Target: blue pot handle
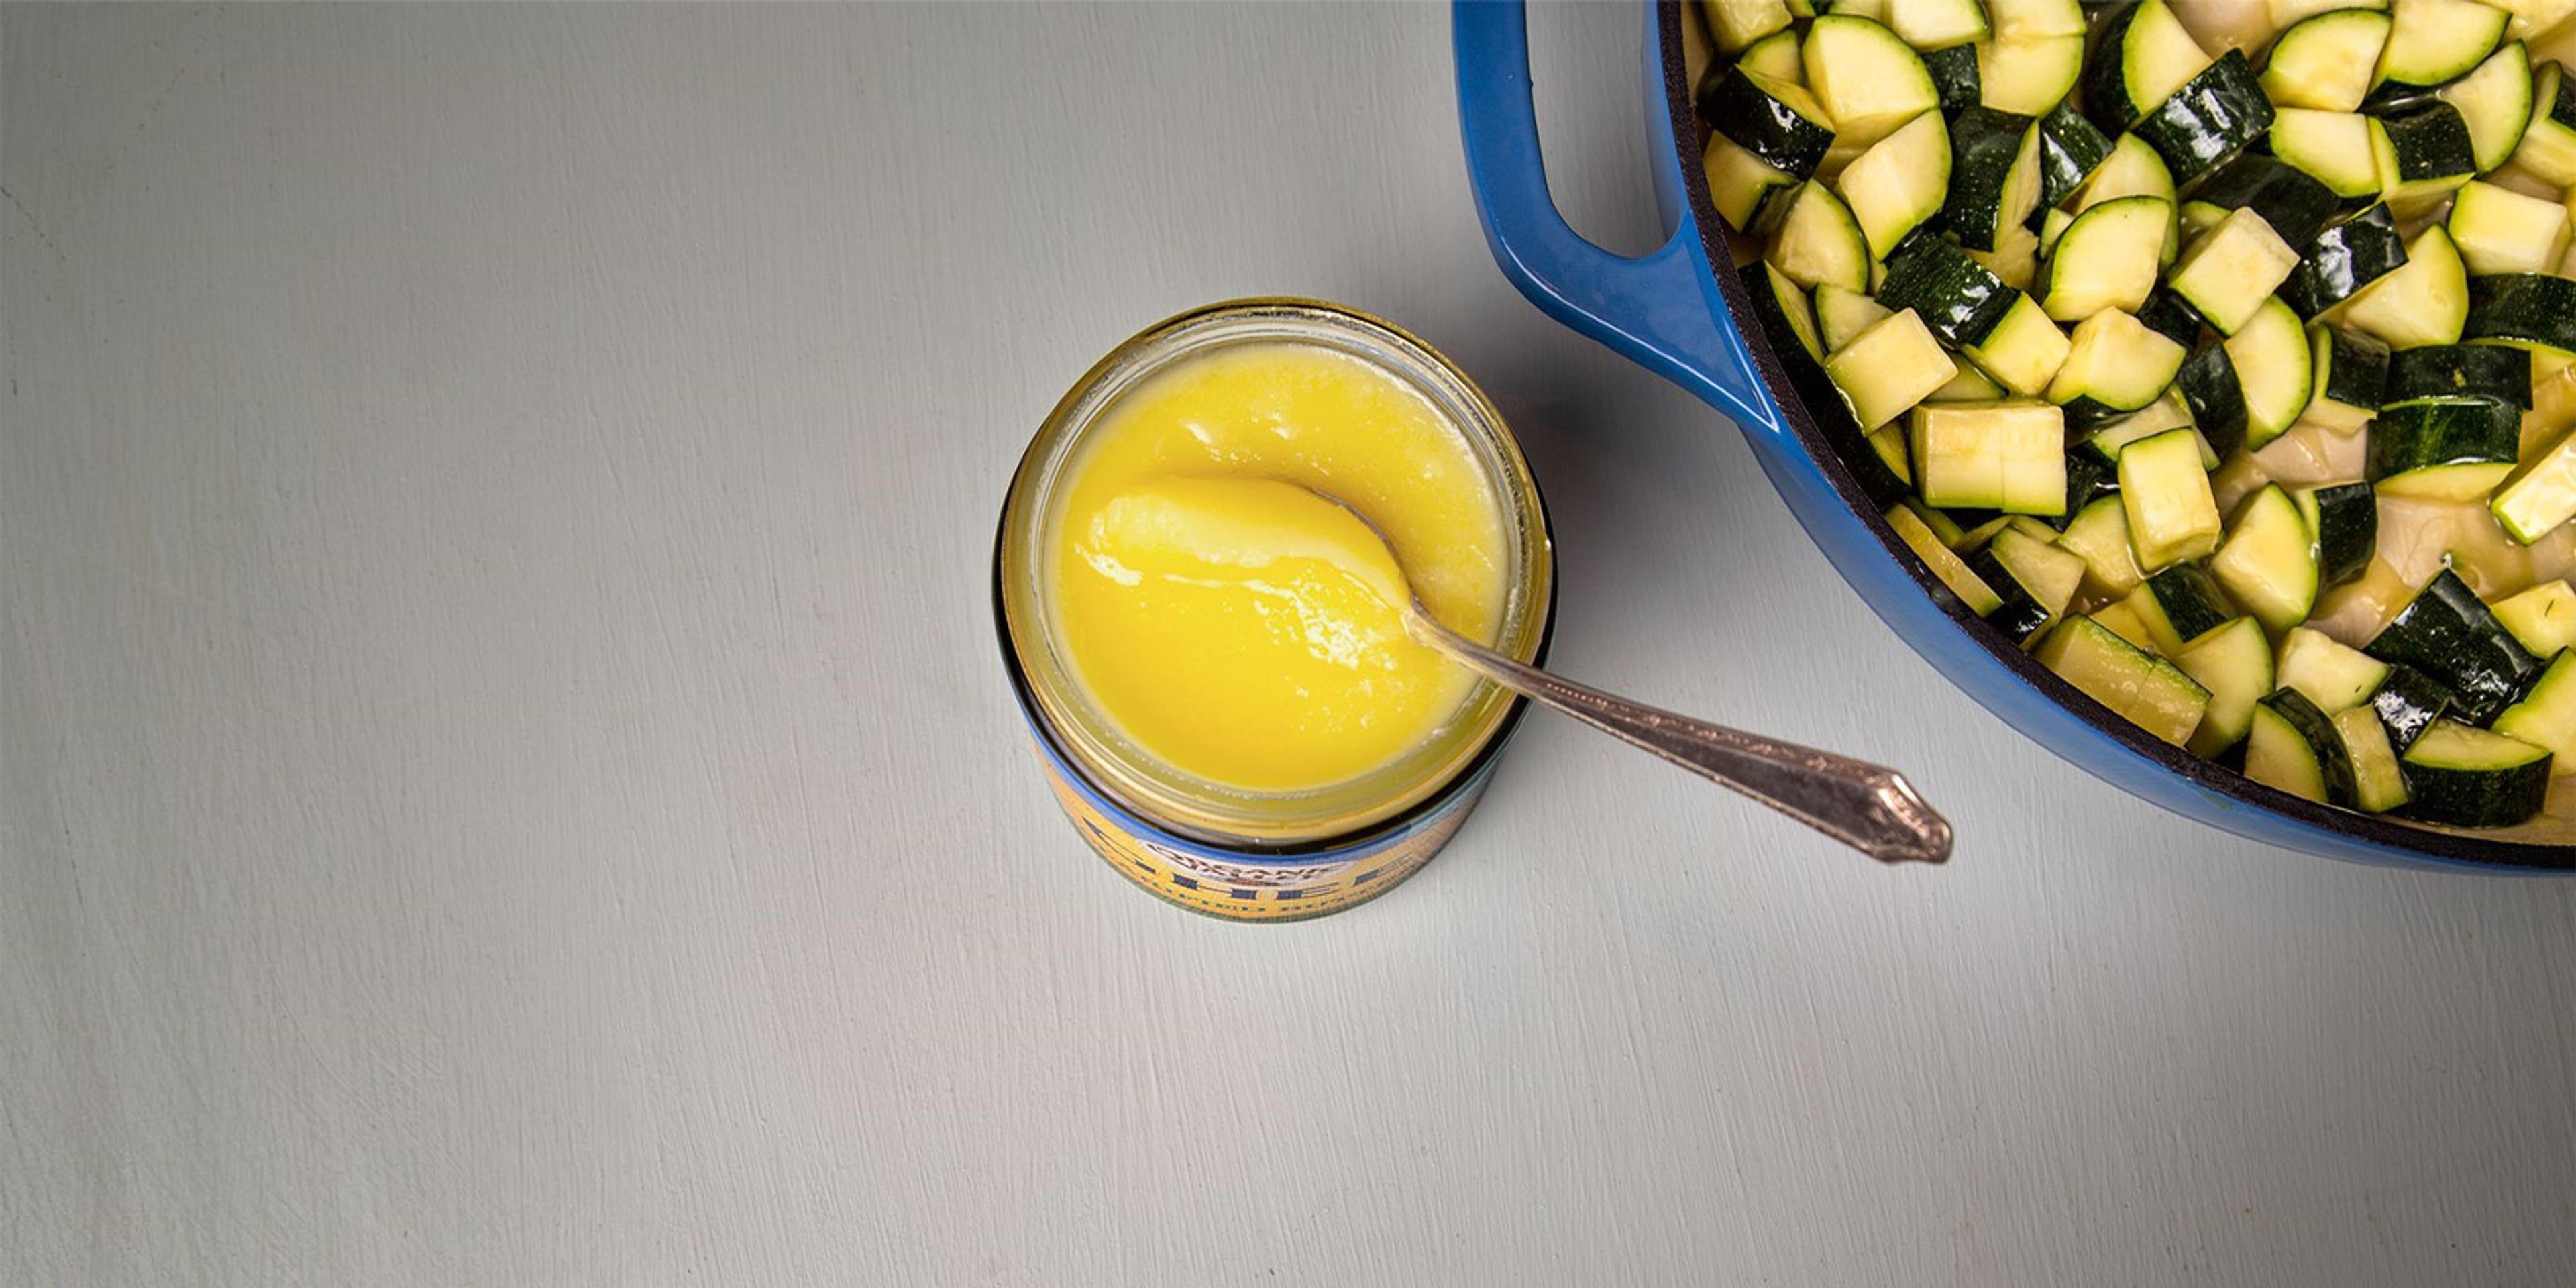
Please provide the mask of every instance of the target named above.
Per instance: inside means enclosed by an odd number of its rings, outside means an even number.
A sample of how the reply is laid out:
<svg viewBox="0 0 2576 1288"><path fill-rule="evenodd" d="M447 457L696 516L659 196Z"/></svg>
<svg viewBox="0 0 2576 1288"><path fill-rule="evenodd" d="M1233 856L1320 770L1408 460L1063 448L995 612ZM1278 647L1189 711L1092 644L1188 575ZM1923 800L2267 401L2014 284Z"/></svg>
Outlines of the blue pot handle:
<svg viewBox="0 0 2576 1288"><path fill-rule="evenodd" d="M1486 241L1506 276L1539 307L1568 326L1680 385L1746 425L1776 431L1782 426L1776 405L1764 390L1712 277L1695 219L1685 205L1679 210L1672 236L1656 251L1637 258L1616 255L1586 240L1566 223L1548 192L1532 98L1525 5L1518 0L1455 0L1453 31L1462 130L1470 179ZM1657 90L1650 141L1666 159L1675 155L1671 127ZM1650 86L1661 87L1653 8L1647 7Z"/></svg>

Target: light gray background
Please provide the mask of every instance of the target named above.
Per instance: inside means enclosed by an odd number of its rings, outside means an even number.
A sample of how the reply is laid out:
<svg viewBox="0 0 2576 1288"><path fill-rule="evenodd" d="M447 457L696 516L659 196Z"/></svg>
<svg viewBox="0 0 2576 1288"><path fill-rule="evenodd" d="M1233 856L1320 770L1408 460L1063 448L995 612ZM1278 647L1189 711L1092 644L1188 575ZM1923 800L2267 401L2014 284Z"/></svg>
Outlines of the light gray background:
<svg viewBox="0 0 2576 1288"><path fill-rule="evenodd" d="M2165 816L2049 758L1954 693L1883 631L1807 545L1718 416L1543 320L1493 270L1463 183L1439 8L14 9L3 15L6 377L0 484L0 1282L14 1285L1295 1284L2544 1284L2576 1261L2576 885L2389 874L2261 848ZM1360 911L1291 929L1218 925L1127 888L1057 818L1005 696L984 597L990 523L1018 449L1061 389L1117 339L1180 307L1254 291L1315 293L1385 312L1447 348L1513 416L1554 500L1565 579L1557 661L1648 698L1903 765L1961 829L1950 869L1885 871L1563 722L1534 720L1466 833L1414 883ZM1631 248L1651 238L1630 8L1543 12L1539 72L1560 190L1582 225Z"/></svg>

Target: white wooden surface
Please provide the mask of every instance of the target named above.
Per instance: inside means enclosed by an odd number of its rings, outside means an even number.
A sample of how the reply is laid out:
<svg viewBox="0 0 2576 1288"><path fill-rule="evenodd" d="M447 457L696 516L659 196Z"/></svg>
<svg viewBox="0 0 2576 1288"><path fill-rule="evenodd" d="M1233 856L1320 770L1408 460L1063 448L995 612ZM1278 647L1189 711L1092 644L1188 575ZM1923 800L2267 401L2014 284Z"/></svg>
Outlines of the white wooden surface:
<svg viewBox="0 0 2576 1288"><path fill-rule="evenodd" d="M33 1285L884 1284L2564 1284L2576 1259L2576 885L2398 875L2261 849L2158 814L2025 745L1898 646L1831 575L1714 414L1544 321L1492 269L1461 176L1439 8L37 8L3 15L6 379L0 470L0 1283ZM1479 375L1520 426L1557 508L1564 573L1561 666L1682 707L1907 765L1963 834L1951 869L1884 872L1595 736L1537 720L1461 840L1413 884L1360 912L1290 929L1218 925L1124 887L1056 819L1006 701L986 616L989 523L1019 446L1065 384L1136 326L1213 297L1284 290L1347 299L1417 327ZM1545 12L1540 72L1561 190L1582 224L1633 247L1649 234L1630 9Z"/></svg>

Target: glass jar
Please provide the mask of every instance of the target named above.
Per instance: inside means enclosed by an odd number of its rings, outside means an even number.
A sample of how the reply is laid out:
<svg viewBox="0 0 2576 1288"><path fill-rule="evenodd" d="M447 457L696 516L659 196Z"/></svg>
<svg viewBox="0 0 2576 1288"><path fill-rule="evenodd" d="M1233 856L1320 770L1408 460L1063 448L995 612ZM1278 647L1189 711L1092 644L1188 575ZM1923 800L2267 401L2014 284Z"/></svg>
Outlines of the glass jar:
<svg viewBox="0 0 2576 1288"><path fill-rule="evenodd" d="M1480 680L1436 732L1408 752L1357 778L1306 791L1257 794L1194 777L1140 750L1095 706L1057 644L1047 592L1062 485L1092 431L1123 395L1173 365L1229 346L1290 344L1322 347L1365 362L1421 395L1467 444L1504 519L1508 591L1495 648L1532 663L1542 660L1552 620L1553 561L1544 505L1520 449L1498 412L1458 368L1416 338L1376 318L1334 304L1285 298L1230 301L1195 309L1152 326L1103 357L1054 408L1019 464L1002 515L995 556L995 608L1005 662L1060 801L1088 841L1115 868L1168 901L1225 918L1265 920L1321 915L1369 898L1416 870L1463 822L1525 705L1511 693Z"/></svg>

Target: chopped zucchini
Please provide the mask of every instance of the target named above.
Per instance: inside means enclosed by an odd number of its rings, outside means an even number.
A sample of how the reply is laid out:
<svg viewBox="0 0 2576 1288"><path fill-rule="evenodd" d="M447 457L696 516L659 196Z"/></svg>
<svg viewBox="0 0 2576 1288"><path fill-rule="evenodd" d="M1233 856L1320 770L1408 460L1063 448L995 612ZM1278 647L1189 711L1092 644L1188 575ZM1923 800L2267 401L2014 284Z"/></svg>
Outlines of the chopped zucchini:
<svg viewBox="0 0 2576 1288"><path fill-rule="evenodd" d="M2023 115L2041 115L2066 99L2082 71L2085 38L2080 36L2016 38L1978 44L1974 49L1981 105Z"/></svg>
<svg viewBox="0 0 2576 1288"><path fill-rule="evenodd" d="M2082 577L2083 565L2078 557L2015 529L2007 528L1997 533L1989 545L1966 560L1970 569L1999 594L2000 606L1985 617L2016 643L2028 645L2064 611Z"/></svg>
<svg viewBox="0 0 2576 1288"><path fill-rule="evenodd" d="M2385 13L2369 9L2339 9L2305 18L2281 33L2270 50L2261 84L2276 106L2350 113L2358 108L2369 89L2392 23Z"/></svg>
<svg viewBox="0 0 2576 1288"><path fill-rule="evenodd" d="M2003 315L1981 342L1967 346L1963 352L1977 365L2013 394L2028 397L2043 395L2067 359L2072 347L2069 339L2030 296L2017 294Z"/></svg>
<svg viewBox="0 0 2576 1288"><path fill-rule="evenodd" d="M1697 7L1720 54L1729 54L1745 48L1760 38L1789 27L1793 16L1784 0L1699 0Z"/></svg>
<svg viewBox="0 0 2576 1288"><path fill-rule="evenodd" d="M2374 88L2394 82L2402 86L2440 86L2469 73L2498 46L2510 14L2472 0L2393 0L2391 30L2373 81Z"/></svg>
<svg viewBox="0 0 2576 1288"><path fill-rule="evenodd" d="M1953 379L1925 399L1927 404L2000 401L2010 396L2008 392L1974 366L1962 363Z"/></svg>
<svg viewBox="0 0 2576 1288"><path fill-rule="evenodd" d="M2288 247L2305 248L2337 212L2340 201L2336 193L2317 179L2275 157L2248 152L2237 157L2193 191L2192 203L2214 206L2221 211L2245 209L2254 212Z"/></svg>
<svg viewBox="0 0 2576 1288"><path fill-rule="evenodd" d="M2086 616L2071 616L2052 628L2035 653L2039 661L2069 684L2160 740L2178 746L2186 744L2210 704L2210 692L2170 663L2143 652L2100 623Z"/></svg>
<svg viewBox="0 0 2576 1288"><path fill-rule="evenodd" d="M1814 310L1821 341L1828 353L1841 349L1871 326L1891 315L1893 311L1859 290L1828 282L1815 287Z"/></svg>
<svg viewBox="0 0 2576 1288"><path fill-rule="evenodd" d="M1911 309L1894 313L1869 328L1825 360L1825 368L1864 432L1896 419L1954 377L1958 368Z"/></svg>
<svg viewBox="0 0 2576 1288"><path fill-rule="evenodd" d="M2120 197L2090 206L2075 217L2052 249L2046 271L2047 289L2042 302L2052 319L2078 322L2106 309L2135 310L2143 304L2155 286L2164 242L2172 232L2175 208L2169 200L2149 196Z"/></svg>
<svg viewBox="0 0 2576 1288"><path fill-rule="evenodd" d="M2494 720L2493 731L2553 751L2554 773L2576 774L2576 651L2560 650L2522 700L2507 709Z"/></svg>
<svg viewBox="0 0 2576 1288"><path fill-rule="evenodd" d="M2404 403L2384 409L2368 432L2367 475L2380 494L2463 502L2484 497L2515 470L2521 415L2511 405L2483 398Z"/></svg>
<svg viewBox="0 0 2576 1288"><path fill-rule="evenodd" d="M2187 191L2267 133L2276 116L2242 50L2229 49L2164 101L2144 111L2131 128L2163 157L2177 185Z"/></svg>
<svg viewBox="0 0 2576 1288"><path fill-rule="evenodd" d="M2114 307L2093 313L2074 328L2067 356L2048 387L2047 398L2062 405L2083 399L2112 411L2133 411L2150 404L2171 384L2186 354L2182 346L2142 325L2135 317Z"/></svg>
<svg viewBox="0 0 2576 1288"><path fill-rule="evenodd" d="M2567 207L2484 182L2470 182L2455 197L2446 224L2469 273L2476 276L2552 273L2562 264L2571 238Z"/></svg>
<svg viewBox="0 0 2576 1288"><path fill-rule="evenodd" d="M2239 614L2223 588L2203 561L2187 561L2157 571L2144 580L2145 593L2137 607L2160 651L2172 657L2201 637Z"/></svg>
<svg viewBox="0 0 2576 1288"><path fill-rule="evenodd" d="M2542 581L2490 606L2493 614L2526 650L2538 657L2549 657L2576 645L2576 588L2564 579Z"/></svg>
<svg viewBox="0 0 2576 1288"><path fill-rule="evenodd" d="M2342 742L2353 773L2355 789L2354 806L2368 812L2384 813L2401 807L2412 798L2387 731L2374 712L2365 707L2356 707L2333 716L2332 725Z"/></svg>
<svg viewBox="0 0 2576 1288"><path fill-rule="evenodd" d="M2363 575L2375 554L2377 531L2376 493L2371 484L2365 481L2308 489L2294 489L2291 493L2317 542L2319 575L2323 584L2330 587Z"/></svg>
<svg viewBox="0 0 2576 1288"><path fill-rule="evenodd" d="M2472 302L2462 331L2466 338L2487 343L2508 345L2550 355L2576 353L2576 281L2546 273L2522 273L2479 277L2473 284Z"/></svg>
<svg viewBox="0 0 2576 1288"><path fill-rule="evenodd" d="M2314 629L2301 626L2284 633L2275 664L2279 685L2296 689L2329 715L2363 704L2380 688L2390 672L2390 665L2351 648Z"/></svg>
<svg viewBox="0 0 2576 1288"><path fill-rule="evenodd" d="M2426 346L2396 352L2388 360L2384 402L2391 406L2418 401L2481 398L2528 409L2532 400L2532 366L2528 352L2505 346L2472 344Z"/></svg>
<svg viewBox="0 0 2576 1288"><path fill-rule="evenodd" d="M2388 205L2403 219L2427 209L2468 181L2476 172L2474 148L2464 118L2448 103L2433 99L2406 111L2382 116L2380 122L2388 141L2389 170L2382 176Z"/></svg>
<svg viewBox="0 0 2576 1288"><path fill-rule="evenodd" d="M1978 69L1979 46L1971 44L1923 52L1922 59L1939 97L1938 110L1948 117L1978 106L1983 98Z"/></svg>
<svg viewBox="0 0 2576 1288"><path fill-rule="evenodd" d="M2184 559L2203 557L2216 549L2222 527L2200 454L2201 444L2196 433L2186 428L2168 431L2126 446L2117 458L2120 490L2131 532L2133 548L2140 567L2151 572Z"/></svg>
<svg viewBox="0 0 2576 1288"><path fill-rule="evenodd" d="M2340 324L2369 333L2395 350L2460 341L2470 305L2466 270L2445 230L2438 224L2426 228L2407 244L2405 263L2338 305Z"/></svg>
<svg viewBox="0 0 2576 1288"><path fill-rule="evenodd" d="M2517 465L2492 492L2490 509L2503 529L2516 540L2527 546L2576 516L2576 429L2570 429Z"/></svg>
<svg viewBox="0 0 2576 1288"><path fill-rule="evenodd" d="M2051 37L2083 37L2088 29L2080 0L1985 0L1994 34L2000 40Z"/></svg>
<svg viewBox="0 0 2576 1288"><path fill-rule="evenodd" d="M1979 0L1886 0L1886 21L1899 37L1917 50L1929 51L1969 44L1990 35L1986 12Z"/></svg>
<svg viewBox="0 0 2576 1288"><path fill-rule="evenodd" d="M2001 600L1927 525L1924 517L1912 508L1900 505L1887 510L1884 516L1889 525L1946 590L1964 604L1968 611L1982 617L2000 607Z"/></svg>
<svg viewBox="0 0 2576 1288"><path fill-rule="evenodd" d="M2407 263L2408 251L2391 212L2381 203L2322 232L2303 253L2302 262L2282 287L2281 297L2303 317L2314 317L2396 272Z"/></svg>
<svg viewBox="0 0 2576 1288"><path fill-rule="evenodd" d="M2514 153L2532 115L2532 73L2525 46L2516 40L2500 47L2474 70L2436 91L2436 97L2455 108L2464 120L2471 138L2476 169L2482 173L2503 166Z"/></svg>
<svg viewBox="0 0 2576 1288"><path fill-rule="evenodd" d="M1955 244L1936 236L1914 239L1890 257L1876 297L1888 309L1914 311L1936 337L1951 348L1983 343L2021 296Z"/></svg>
<svg viewBox="0 0 2576 1288"><path fill-rule="evenodd" d="M2380 192L2378 126L2373 119L2358 114L2278 107L2268 141L2273 155L2316 180L2342 200L2371 198Z"/></svg>
<svg viewBox="0 0 2576 1288"><path fill-rule="evenodd" d="M1791 279L1811 288L1830 284L1856 293L1867 289L1872 258L1857 222L1843 202L1822 184L1811 181L1800 185L1790 199L1784 218L1770 239L1764 256Z"/></svg>
<svg viewBox="0 0 2576 1288"><path fill-rule="evenodd" d="M2306 520L2286 490L2275 484L2265 486L2244 504L2209 567L2230 597L2274 632L2284 632L2306 620L2314 609L2321 581L2315 541Z"/></svg>
<svg viewBox="0 0 2576 1288"><path fill-rule="evenodd" d="M2041 141L2039 164L2042 179L2041 210L2052 210L2078 191L2111 154L2113 145L2098 128L2069 105L2062 102L2039 117L2038 126ZM2040 212L2034 212L2033 223Z"/></svg>
<svg viewBox="0 0 2576 1288"><path fill-rule="evenodd" d="M2382 400L2391 355L2385 346L2369 337L2321 325L2310 328L2311 372L2311 399L2301 418L2321 424L2341 436L2362 430L2377 412Z"/></svg>
<svg viewBox="0 0 2576 1288"><path fill-rule="evenodd" d="M2533 80L2533 111L2511 160L2518 167L2561 189L2576 184L2576 80L2565 76L2563 67L2553 60L2536 69Z"/></svg>
<svg viewBox="0 0 2576 1288"><path fill-rule="evenodd" d="M2245 446L2256 449L2272 441L2291 426L2309 403L2313 360L2306 334L2296 314L2275 296L2264 300L2245 324L2224 342L2248 411Z"/></svg>
<svg viewBox="0 0 2576 1288"><path fill-rule="evenodd" d="M1861 227L1874 257L1888 258L1902 238L1943 209L1951 168L1949 137L1939 113L1928 110L1871 145L1844 169L1838 180L1842 197Z"/></svg>
<svg viewBox="0 0 2576 1288"><path fill-rule="evenodd" d="M2457 698L2445 685L2404 665L2393 665L2367 704L2383 725L2396 751L2402 754L2424 730L2445 716Z"/></svg>
<svg viewBox="0 0 2576 1288"><path fill-rule="evenodd" d="M2356 791L2351 760L2331 718L2294 689L2283 687L2259 700L2253 710L2246 748L2245 773L2252 780L2312 801L2348 806L2354 803Z"/></svg>
<svg viewBox="0 0 2576 1288"><path fill-rule="evenodd" d="M2253 617L2239 617L2205 634L2175 657L2175 664L2211 695L2201 723L2191 736L2187 748L2203 758L2215 758L2245 738L2256 702L2275 689L2272 647L2261 625Z"/></svg>
<svg viewBox="0 0 2576 1288"><path fill-rule="evenodd" d="M2443 719L2425 731L2406 751L2400 762L2414 798L2407 811L2410 816L2429 822L2466 827L2507 826L2527 821L2544 809L2551 776L2552 752L2521 740Z"/></svg>
<svg viewBox="0 0 2576 1288"><path fill-rule="evenodd" d="M2374 658L2414 668L2447 686L2456 697L2451 715L2470 724L2485 725L2520 696L2542 669L2541 661L2524 648L2455 572L2446 567L2363 650Z"/></svg>
<svg viewBox="0 0 2576 1288"><path fill-rule="evenodd" d="M1757 214L1772 193L1795 186L1796 177L1754 155L1723 134L1712 132L1703 155L1703 168L1714 208L1729 226L1739 231L1751 231Z"/></svg>
<svg viewBox="0 0 2576 1288"><path fill-rule="evenodd" d="M2186 359L2176 376L2176 389L2184 399L2192 419L2216 454L2224 457L2232 454L2245 443L2249 420L2245 394L2225 344L2211 344Z"/></svg>
<svg viewBox="0 0 2576 1288"><path fill-rule="evenodd" d="M2121 597L2136 589L2144 580L2130 551L2125 511L2116 493L2098 497L2080 507L2059 537L2058 544L2082 560L2086 568L2082 591L2100 600Z"/></svg>
<svg viewBox="0 0 2576 1288"><path fill-rule="evenodd" d="M1836 136L1830 114L1802 85L1748 70L1740 65L1725 75L1704 83L1695 103L1700 116L1716 129L1770 165L1803 179L1813 175Z"/></svg>
<svg viewBox="0 0 2576 1288"><path fill-rule="evenodd" d="M1926 503L1938 507L1967 507L2021 514L2054 515L2065 511L2064 420L2056 407L2032 399L1985 403L1928 404L1913 409L1909 423L1909 442L1917 488Z"/></svg>
<svg viewBox="0 0 2576 1288"><path fill-rule="evenodd" d="M2115 464L2124 450L2131 444L2171 430L2192 428L2192 419L2187 407L2176 393L2169 392L2143 409L2099 423L2082 437L2078 451ZM2214 469L2218 466L2217 454L2204 440L2199 441L2200 458L2205 469ZM2088 405L2099 406L2087 400L2078 400Z"/></svg>
<svg viewBox="0 0 2576 1288"><path fill-rule="evenodd" d="M1804 70L1800 52L1800 35L1794 29L1782 28L1754 41L1738 56L1735 66L1773 79L1804 86ZM1711 66L1709 76L1703 78L1701 93L1705 95L1714 81L1723 77L1730 70L1723 63Z"/></svg>
<svg viewBox="0 0 2576 1288"><path fill-rule="evenodd" d="M2174 265L2169 278L2171 289L2224 334L2232 335L2244 326L2299 263L2299 256L2252 208L2239 208L2190 244Z"/></svg>
<svg viewBox="0 0 2576 1288"><path fill-rule="evenodd" d="M2198 347L2205 321L2193 307L2170 289L2157 291L2137 312L2138 319L2149 328L2189 349Z"/></svg>
<svg viewBox="0 0 2576 1288"><path fill-rule="evenodd" d="M1958 237L1960 245L1973 250L1995 250L2004 231L2022 226L2037 208L2042 192L2039 133L2034 118L1974 106L1959 114L1948 126L1952 168L1947 197L1941 212L1943 225Z"/></svg>
<svg viewBox="0 0 2576 1288"><path fill-rule="evenodd" d="M2105 18L2094 34L2097 50L2085 70L2080 93L2087 114L2105 133L2119 133L2181 89L2213 62L2163 0L2142 0Z"/></svg>
<svg viewBox="0 0 2576 1288"><path fill-rule="evenodd" d="M1800 49L1807 84L1833 120L1838 136L1849 145L1867 147L1938 107L1938 93L1919 55L1888 28L1864 17L1835 13L1815 18Z"/></svg>

